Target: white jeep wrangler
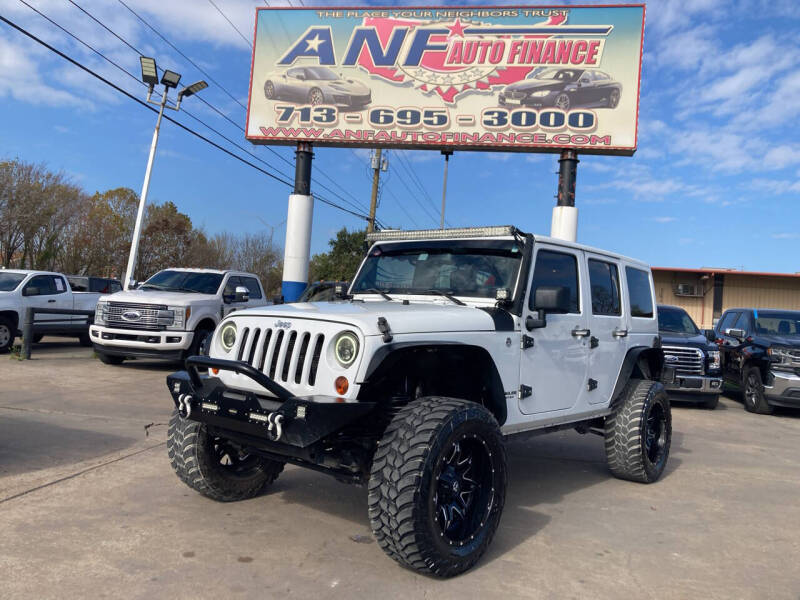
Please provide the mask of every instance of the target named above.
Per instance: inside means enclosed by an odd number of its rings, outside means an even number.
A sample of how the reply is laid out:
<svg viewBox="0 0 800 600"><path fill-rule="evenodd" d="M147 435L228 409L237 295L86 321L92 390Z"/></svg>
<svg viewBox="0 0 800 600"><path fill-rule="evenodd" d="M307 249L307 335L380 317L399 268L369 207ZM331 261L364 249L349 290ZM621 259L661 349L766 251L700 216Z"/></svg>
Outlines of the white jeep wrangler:
<svg viewBox="0 0 800 600"><path fill-rule="evenodd" d="M504 504L506 484L504 440L517 434L573 428L602 435L611 472L619 478L648 483L656 481L665 469L671 442L671 408L661 380L671 374L663 365L650 268L641 262L569 242L526 234L513 227L483 227L447 230L382 232L369 235L372 245L345 297L333 302L288 304L240 311L226 317L215 332L208 357L189 357L186 370L166 378L176 408L169 425L168 450L174 471L186 484L212 499L230 501L252 497L278 476L286 462L334 475L338 480L369 485L369 517L376 540L387 554L408 568L449 577L469 569L482 555L496 531Z"/></svg>

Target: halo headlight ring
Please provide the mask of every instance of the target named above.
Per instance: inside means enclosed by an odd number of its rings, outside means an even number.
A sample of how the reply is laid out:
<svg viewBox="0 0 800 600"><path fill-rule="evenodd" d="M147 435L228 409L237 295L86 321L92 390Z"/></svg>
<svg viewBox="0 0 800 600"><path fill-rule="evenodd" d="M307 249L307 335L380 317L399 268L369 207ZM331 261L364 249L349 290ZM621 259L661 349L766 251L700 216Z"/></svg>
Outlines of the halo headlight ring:
<svg viewBox="0 0 800 600"><path fill-rule="evenodd" d="M219 339L222 349L228 354L235 344L237 336L237 328L235 322L232 321L225 324L220 331Z"/></svg>
<svg viewBox="0 0 800 600"><path fill-rule="evenodd" d="M357 335L351 331L346 331L339 334L334 341L334 355L337 361L342 367L347 368L353 365L358 355L359 349L359 343Z"/></svg>

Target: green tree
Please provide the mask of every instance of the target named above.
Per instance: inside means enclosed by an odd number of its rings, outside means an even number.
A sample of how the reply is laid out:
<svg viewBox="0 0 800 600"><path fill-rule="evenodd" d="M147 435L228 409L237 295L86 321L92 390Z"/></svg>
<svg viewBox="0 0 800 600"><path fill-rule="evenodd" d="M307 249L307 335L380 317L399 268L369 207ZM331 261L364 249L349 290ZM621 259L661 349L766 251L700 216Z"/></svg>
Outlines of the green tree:
<svg viewBox="0 0 800 600"><path fill-rule="evenodd" d="M310 281L327 280L349 281L353 278L364 256L366 240L366 234L362 229L351 232L343 228L337 232L336 237L329 240L330 252L314 255L310 263Z"/></svg>

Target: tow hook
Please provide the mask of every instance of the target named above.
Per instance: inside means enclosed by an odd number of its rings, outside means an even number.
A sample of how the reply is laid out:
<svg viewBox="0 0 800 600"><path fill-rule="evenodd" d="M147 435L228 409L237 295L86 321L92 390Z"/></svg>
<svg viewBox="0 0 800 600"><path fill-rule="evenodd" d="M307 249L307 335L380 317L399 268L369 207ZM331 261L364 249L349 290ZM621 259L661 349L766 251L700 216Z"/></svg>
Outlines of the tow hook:
<svg viewBox="0 0 800 600"><path fill-rule="evenodd" d="M178 411L181 416L186 419L190 417L192 410L192 405L191 403L193 399L191 394L183 394L178 397Z"/></svg>
<svg viewBox="0 0 800 600"><path fill-rule="evenodd" d="M273 412L268 415L268 433L271 441L279 441L282 436L282 423L285 415Z"/></svg>

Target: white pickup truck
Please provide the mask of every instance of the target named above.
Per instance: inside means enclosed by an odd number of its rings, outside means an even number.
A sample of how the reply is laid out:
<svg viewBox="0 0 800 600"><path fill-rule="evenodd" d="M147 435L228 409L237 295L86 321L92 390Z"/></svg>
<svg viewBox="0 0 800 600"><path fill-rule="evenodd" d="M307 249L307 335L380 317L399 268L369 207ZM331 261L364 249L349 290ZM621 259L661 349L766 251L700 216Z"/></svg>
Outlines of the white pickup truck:
<svg viewBox="0 0 800 600"><path fill-rule="evenodd" d="M6 352L13 344L15 338L20 335L25 316L25 310L30 307L36 308L93 311L101 295L101 291L74 291L65 275L53 272L29 270L5 270L0 270L0 353ZM91 345L88 333L87 322L90 318L83 315L74 315L66 314L35 314L34 323L37 327L33 339L34 343L40 340L45 330L47 334L77 336L83 345ZM113 280L102 280L109 282L119 283Z"/></svg>
<svg viewBox="0 0 800 600"><path fill-rule="evenodd" d="M157 358L180 361L187 356L206 353L208 342L218 322L232 311L270 304L266 299L263 287L257 276L251 273L223 270L171 268L156 273L136 289L115 293L98 303L94 324L90 328L90 337L99 358L104 364L120 364L127 358Z"/></svg>

